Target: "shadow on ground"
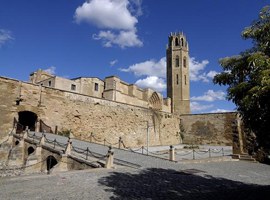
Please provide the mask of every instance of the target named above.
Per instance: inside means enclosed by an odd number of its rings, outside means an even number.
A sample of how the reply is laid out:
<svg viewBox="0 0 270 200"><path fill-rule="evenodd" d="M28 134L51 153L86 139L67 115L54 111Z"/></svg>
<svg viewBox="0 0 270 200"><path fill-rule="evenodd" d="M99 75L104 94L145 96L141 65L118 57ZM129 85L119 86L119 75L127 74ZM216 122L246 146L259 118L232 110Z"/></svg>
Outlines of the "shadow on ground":
<svg viewBox="0 0 270 200"><path fill-rule="evenodd" d="M192 169L183 171L178 171L167 169L152 168L139 171L139 173L130 173L112 172L110 175L99 180L99 184L107 186L106 191L114 193L110 199L116 200L129 199L186 199L190 200L207 199L223 200L236 199L252 200L263 199L269 199L270 193L270 186L264 186L252 184L247 184L221 178L216 178L208 175L200 176L195 174L200 172Z"/></svg>

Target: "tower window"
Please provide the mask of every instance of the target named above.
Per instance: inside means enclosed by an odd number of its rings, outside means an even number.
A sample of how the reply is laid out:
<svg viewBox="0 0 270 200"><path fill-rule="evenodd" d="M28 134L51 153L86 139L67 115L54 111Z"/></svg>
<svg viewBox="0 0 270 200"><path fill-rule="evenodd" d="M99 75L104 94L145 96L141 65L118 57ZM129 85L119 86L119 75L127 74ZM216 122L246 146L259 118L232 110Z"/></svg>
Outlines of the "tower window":
<svg viewBox="0 0 270 200"><path fill-rule="evenodd" d="M186 75L184 75L185 86L187 84Z"/></svg>
<svg viewBox="0 0 270 200"><path fill-rule="evenodd" d="M185 39L181 38L181 46L184 46L184 40Z"/></svg>
<svg viewBox="0 0 270 200"><path fill-rule="evenodd" d="M49 88L51 85L51 81L49 81L48 84Z"/></svg>
<svg viewBox="0 0 270 200"><path fill-rule="evenodd" d="M176 67L179 67L179 56L176 56L175 63L176 61Z"/></svg>
<svg viewBox="0 0 270 200"><path fill-rule="evenodd" d="M177 73L176 78L176 83L178 86L179 82L179 78Z"/></svg>
<svg viewBox="0 0 270 200"><path fill-rule="evenodd" d="M98 85L99 87L98 83L95 83L94 88L95 91L98 91Z"/></svg>
<svg viewBox="0 0 270 200"><path fill-rule="evenodd" d="M71 90L74 91L76 90L76 85L75 84L71 84Z"/></svg>
<svg viewBox="0 0 270 200"><path fill-rule="evenodd" d="M184 57L183 61L183 65L186 69L186 57Z"/></svg>
<svg viewBox="0 0 270 200"><path fill-rule="evenodd" d="M179 46L179 41L177 37L175 40L175 46Z"/></svg>

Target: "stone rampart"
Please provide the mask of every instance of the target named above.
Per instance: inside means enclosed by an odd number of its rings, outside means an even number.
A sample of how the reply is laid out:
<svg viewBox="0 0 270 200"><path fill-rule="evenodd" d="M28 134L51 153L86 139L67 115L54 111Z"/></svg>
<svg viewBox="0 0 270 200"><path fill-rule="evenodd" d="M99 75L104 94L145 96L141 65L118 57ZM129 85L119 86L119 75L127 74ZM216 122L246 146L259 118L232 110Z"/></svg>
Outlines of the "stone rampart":
<svg viewBox="0 0 270 200"><path fill-rule="evenodd" d="M192 114L182 115L180 120L182 124L180 128L182 133L184 137L184 143L203 144L229 145L232 145L233 137L236 127L234 126L236 119L236 112L231 112L229 113L216 113L196 114ZM236 133L237 135L237 130Z"/></svg>
<svg viewBox="0 0 270 200"><path fill-rule="evenodd" d="M178 143L177 133L179 130L179 116L163 112L158 112L148 109L115 102L103 99L88 96L47 87L43 87L33 84L7 78L0 77L0 130L0 138L5 137L8 132L12 129L14 116L19 120L18 112L29 111L35 113L39 119L40 119L53 128L57 126L59 131L71 130L73 135L80 139L89 140L91 131L96 138L101 140L105 139L111 143L117 143L120 136L127 146L139 146L146 145L147 125L147 120L150 125L149 129L150 145L157 145L174 144Z"/></svg>

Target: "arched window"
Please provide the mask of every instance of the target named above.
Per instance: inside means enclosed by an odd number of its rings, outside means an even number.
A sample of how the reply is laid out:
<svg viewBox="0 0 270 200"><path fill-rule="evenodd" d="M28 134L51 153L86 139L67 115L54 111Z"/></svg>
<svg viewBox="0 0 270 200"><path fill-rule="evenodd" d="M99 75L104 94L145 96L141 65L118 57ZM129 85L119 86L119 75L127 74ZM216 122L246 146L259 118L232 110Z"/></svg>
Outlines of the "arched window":
<svg viewBox="0 0 270 200"><path fill-rule="evenodd" d="M184 57L183 60L183 65L186 69L186 57Z"/></svg>
<svg viewBox="0 0 270 200"><path fill-rule="evenodd" d="M179 46L179 41L177 37L175 40L175 46Z"/></svg>
<svg viewBox="0 0 270 200"><path fill-rule="evenodd" d="M179 56L176 56L175 63L176 67L179 67Z"/></svg>
<svg viewBox="0 0 270 200"><path fill-rule="evenodd" d="M178 86L179 82L179 77L177 73L176 78L176 83Z"/></svg>
<svg viewBox="0 0 270 200"><path fill-rule="evenodd" d="M184 40L185 39L181 38L181 46L184 46Z"/></svg>

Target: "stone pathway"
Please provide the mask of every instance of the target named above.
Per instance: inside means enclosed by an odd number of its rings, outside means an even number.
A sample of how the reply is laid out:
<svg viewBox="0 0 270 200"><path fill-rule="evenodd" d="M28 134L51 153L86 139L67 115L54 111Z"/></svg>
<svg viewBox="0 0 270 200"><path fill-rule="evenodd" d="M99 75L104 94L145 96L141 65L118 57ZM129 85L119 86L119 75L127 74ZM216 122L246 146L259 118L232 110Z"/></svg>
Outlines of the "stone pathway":
<svg viewBox="0 0 270 200"><path fill-rule="evenodd" d="M113 170L99 169L80 171L74 171L66 172L50 175L34 175L18 177L0 178L0 183L1 199L10 200L20 199L23 200L33 199L52 200L56 200L77 199L75 200L98 199L106 200L113 199L128 199L185 199L191 200L218 199L243 199L247 200L262 199L269 199L270 191L270 166L254 163L239 161L237 162L228 162L195 164L179 164L177 169L167 168L169 169L159 168L143 168L137 169L125 168L121 168Z"/></svg>

